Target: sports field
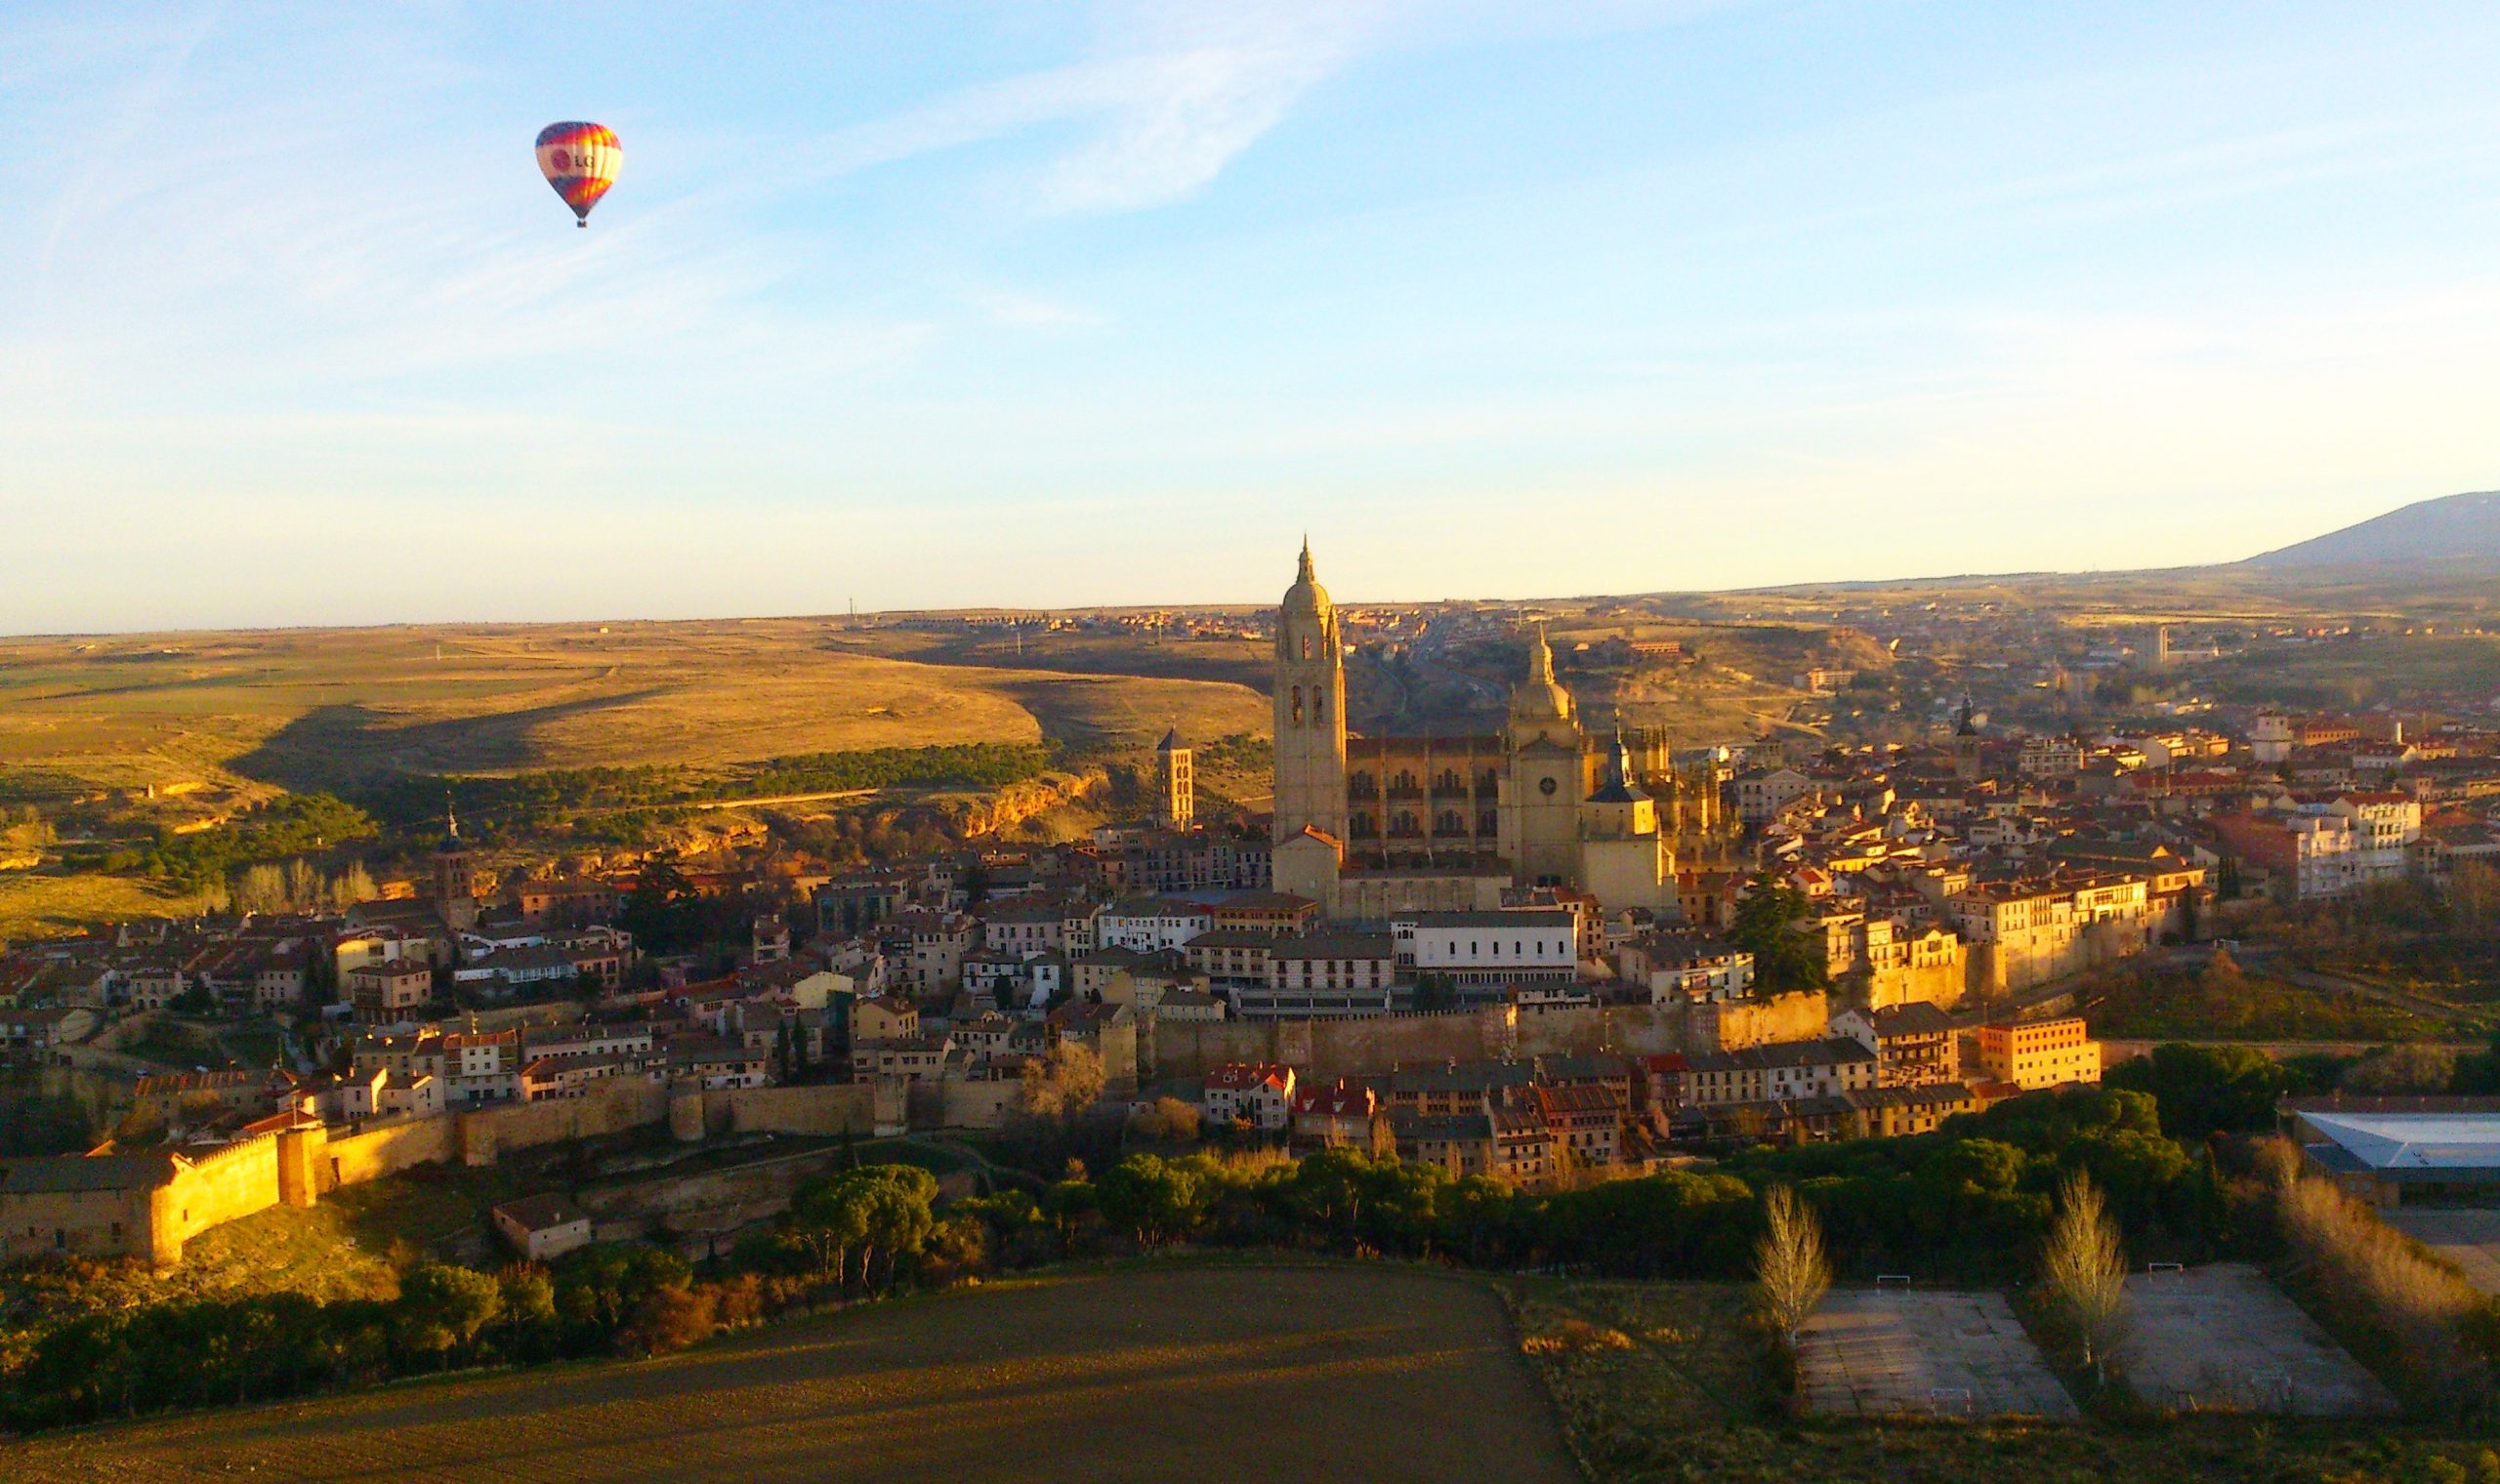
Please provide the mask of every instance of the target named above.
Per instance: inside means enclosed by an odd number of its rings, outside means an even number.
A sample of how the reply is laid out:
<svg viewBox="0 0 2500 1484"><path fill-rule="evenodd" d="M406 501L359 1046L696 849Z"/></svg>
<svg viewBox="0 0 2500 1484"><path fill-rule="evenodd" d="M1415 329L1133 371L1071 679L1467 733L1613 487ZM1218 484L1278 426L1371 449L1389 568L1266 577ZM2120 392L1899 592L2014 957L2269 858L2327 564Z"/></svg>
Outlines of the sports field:
<svg viewBox="0 0 2500 1484"><path fill-rule="evenodd" d="M994 1484L1053 1481L1498 1480L1544 1484L1577 1480L1544 1396L1519 1356L1497 1299L1479 1284L1396 1269L1184 1268L1021 1281L772 1328L667 1359L390 1388L350 1397L176 1418L0 1445L0 1475L16 1484L87 1484L254 1476L294 1481L445 1481L449 1484L862 1480Z"/></svg>

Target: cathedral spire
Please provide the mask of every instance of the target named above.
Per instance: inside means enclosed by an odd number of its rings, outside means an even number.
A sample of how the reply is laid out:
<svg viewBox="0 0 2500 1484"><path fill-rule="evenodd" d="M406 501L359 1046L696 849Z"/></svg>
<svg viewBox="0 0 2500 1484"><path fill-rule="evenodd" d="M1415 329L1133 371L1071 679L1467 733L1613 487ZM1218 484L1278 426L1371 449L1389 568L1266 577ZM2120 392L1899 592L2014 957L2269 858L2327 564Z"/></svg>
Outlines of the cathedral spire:
<svg viewBox="0 0 2500 1484"><path fill-rule="evenodd" d="M1315 583L1315 576L1307 531L1303 538L1299 560L1298 581L1305 583Z"/></svg>
<svg viewBox="0 0 2500 1484"><path fill-rule="evenodd" d="M1552 653L1544 626L1539 623L1529 646L1527 679L1514 689L1511 704L1511 716L1515 722L1529 721L1536 722L1568 721L1572 714L1571 696L1557 681Z"/></svg>

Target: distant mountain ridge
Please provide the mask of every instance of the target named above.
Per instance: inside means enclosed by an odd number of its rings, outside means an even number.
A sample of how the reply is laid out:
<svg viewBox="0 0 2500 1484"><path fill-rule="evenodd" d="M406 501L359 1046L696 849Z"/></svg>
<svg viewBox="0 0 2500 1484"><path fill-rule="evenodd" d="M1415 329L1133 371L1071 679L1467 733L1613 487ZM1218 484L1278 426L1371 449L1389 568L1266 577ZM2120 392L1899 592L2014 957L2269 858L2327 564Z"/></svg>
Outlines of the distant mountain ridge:
<svg viewBox="0 0 2500 1484"><path fill-rule="evenodd" d="M2362 565L2479 565L2500 567L2500 491L2484 491L2425 500L2317 537L2250 557L2235 565L2272 569Z"/></svg>

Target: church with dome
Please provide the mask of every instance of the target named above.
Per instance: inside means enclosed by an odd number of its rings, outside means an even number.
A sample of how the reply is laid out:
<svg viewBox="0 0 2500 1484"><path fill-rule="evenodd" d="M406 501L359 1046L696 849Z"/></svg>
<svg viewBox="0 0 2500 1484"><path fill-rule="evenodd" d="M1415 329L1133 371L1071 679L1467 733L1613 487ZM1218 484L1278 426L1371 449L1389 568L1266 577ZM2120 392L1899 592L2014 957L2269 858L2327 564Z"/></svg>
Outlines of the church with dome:
<svg viewBox="0 0 2500 1484"><path fill-rule="evenodd" d="M1679 915L1675 843L1682 819L1664 737L1653 730L1601 734L1583 727L1573 696L1557 679L1551 650L1541 631L1530 640L1526 678L1512 690L1502 730L1479 734L1367 737L1350 733L1345 707L1345 636L1305 543L1296 579L1280 602L1275 628L1273 859L1276 888L1319 899L1337 919L1380 919L1398 912L1491 909L1521 888L1552 887L1594 895L1609 913L1641 907L1670 918Z"/></svg>

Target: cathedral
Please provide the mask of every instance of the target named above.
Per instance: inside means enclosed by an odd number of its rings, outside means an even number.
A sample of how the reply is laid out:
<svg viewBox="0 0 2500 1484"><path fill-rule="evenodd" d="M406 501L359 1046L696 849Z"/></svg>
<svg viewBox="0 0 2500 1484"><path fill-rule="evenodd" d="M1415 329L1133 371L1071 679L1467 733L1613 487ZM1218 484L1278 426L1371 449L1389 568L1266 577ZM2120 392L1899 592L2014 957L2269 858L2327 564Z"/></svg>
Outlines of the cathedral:
<svg viewBox="0 0 2500 1484"><path fill-rule="evenodd" d="M1345 643L1337 612L1315 576L1307 542L1296 580L1279 603L1273 698L1275 883L1278 889L1314 897L1339 919L1379 918L1400 911L1490 909L1517 888L1550 886L1593 894L1610 912L1637 907L1676 916L1677 788L1663 736L1652 730L1600 737L1583 729L1572 695L1556 678L1551 650L1541 632L1531 643L1527 678L1513 690L1501 731L1482 734L1362 738L1349 733L1345 711Z"/></svg>

